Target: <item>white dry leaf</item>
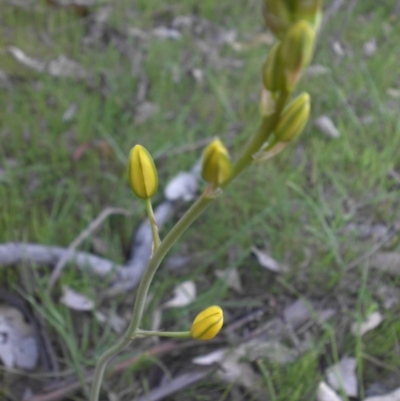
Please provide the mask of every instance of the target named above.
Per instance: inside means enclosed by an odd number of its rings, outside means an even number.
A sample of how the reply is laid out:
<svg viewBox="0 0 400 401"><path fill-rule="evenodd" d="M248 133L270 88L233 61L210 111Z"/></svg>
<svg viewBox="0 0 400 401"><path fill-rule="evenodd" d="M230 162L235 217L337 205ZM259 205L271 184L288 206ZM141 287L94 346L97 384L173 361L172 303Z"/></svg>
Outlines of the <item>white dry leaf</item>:
<svg viewBox="0 0 400 401"><path fill-rule="evenodd" d="M229 351L230 350L226 348L222 348L222 349L217 350L207 354L193 358L192 361L193 363L199 365L208 366L218 362L222 361Z"/></svg>
<svg viewBox="0 0 400 401"><path fill-rule="evenodd" d="M292 349L284 345L277 341L268 341L252 340L238 346L234 352L238 357L238 359L243 358L251 362L253 362L260 358L269 360L272 363L283 365L294 361L298 356L297 350Z"/></svg>
<svg viewBox="0 0 400 401"><path fill-rule="evenodd" d="M165 268L171 271L177 271L183 268L192 262L193 262L193 258L192 256L184 255L172 255L166 259L164 263Z"/></svg>
<svg viewBox="0 0 400 401"><path fill-rule="evenodd" d="M307 72L307 75L311 77L325 75L329 73L330 73L330 69L322 65L318 64L314 64L309 66L306 72Z"/></svg>
<svg viewBox="0 0 400 401"><path fill-rule="evenodd" d="M220 368L217 372L217 377L225 382L232 383L242 386L253 391L261 391L260 384L260 378L254 371L249 363L245 362L240 362L235 355L229 354L224 358L220 364Z"/></svg>
<svg viewBox="0 0 400 401"><path fill-rule="evenodd" d="M182 200L187 202L192 200L195 198L198 187L198 180L196 175L190 172L179 172L167 185L164 191L165 198L169 201L173 201Z"/></svg>
<svg viewBox="0 0 400 401"><path fill-rule="evenodd" d="M318 387L316 397L316 401L342 401L342 398L337 395L335 391L324 382L320 382Z"/></svg>
<svg viewBox="0 0 400 401"><path fill-rule="evenodd" d="M287 269L270 256L267 253L263 251L258 249L257 247L253 246L251 249L254 254L255 254L260 265L268 270L269 270L275 273L282 273L286 271L287 271Z"/></svg>
<svg viewBox="0 0 400 401"><path fill-rule="evenodd" d="M21 64L38 72L44 72L46 67L46 63L38 60L27 55L20 49L16 47L12 46L11 45L8 49L11 54L14 58L17 61Z"/></svg>
<svg viewBox="0 0 400 401"><path fill-rule="evenodd" d="M372 38L372 39L364 43L363 48L363 53L366 57L370 57L374 55L376 53L377 49L377 43L376 38Z"/></svg>
<svg viewBox="0 0 400 401"><path fill-rule="evenodd" d="M339 138L340 136L340 132L329 117L325 115L323 115L319 117L314 121L314 124L319 131L324 134L330 138Z"/></svg>
<svg viewBox="0 0 400 401"><path fill-rule="evenodd" d="M156 113L159 111L159 106L151 102L144 102L139 105L135 111L135 113L134 120L136 125L140 125L144 123L148 120Z"/></svg>
<svg viewBox="0 0 400 401"><path fill-rule="evenodd" d="M0 358L5 366L10 368L33 369L37 365L39 357L38 345L32 326L26 323L24 317L20 311L12 307L6 306L0 306Z"/></svg>
<svg viewBox="0 0 400 401"><path fill-rule="evenodd" d="M63 122L70 122L75 116L78 110L77 104L75 103L71 103L67 108L63 114L62 119Z"/></svg>
<svg viewBox="0 0 400 401"><path fill-rule="evenodd" d="M344 49L342 45L339 41L334 41L332 44L332 49L336 56L341 57L341 58L345 56L345 52Z"/></svg>
<svg viewBox="0 0 400 401"><path fill-rule="evenodd" d="M330 386L336 390L343 390L347 396L352 397L358 397L358 382L356 373L356 369L357 363L355 358L345 357L339 361L341 362L334 365L327 369L326 374L327 380Z"/></svg>
<svg viewBox="0 0 400 401"><path fill-rule="evenodd" d="M196 286L193 280L188 280L178 285L174 290L174 297L163 305L164 308L169 308L182 307L187 305L194 301L196 297Z"/></svg>
<svg viewBox="0 0 400 401"><path fill-rule="evenodd" d="M195 68L191 70L191 74L195 80L198 84L203 84L205 79L205 74L203 70L199 68Z"/></svg>
<svg viewBox="0 0 400 401"><path fill-rule="evenodd" d="M241 280L237 269L235 268L229 268L225 270L217 270L215 271L215 275L220 279L224 280L228 287L234 290L239 293L242 293L243 291Z"/></svg>
<svg viewBox="0 0 400 401"><path fill-rule="evenodd" d="M109 313L107 313L100 311L96 311L95 316L100 323L105 324L109 324L113 331L118 334L122 333L127 324L126 320L120 316L113 312Z"/></svg>
<svg viewBox="0 0 400 401"><path fill-rule="evenodd" d="M156 28L152 31L154 37L161 39L179 39L181 38L181 34L178 30L161 26Z"/></svg>
<svg viewBox="0 0 400 401"><path fill-rule="evenodd" d="M123 332L127 325L127 321L119 315L115 313L112 313L110 317L109 315L109 323L111 327L115 333L120 334Z"/></svg>
<svg viewBox="0 0 400 401"><path fill-rule="evenodd" d="M400 99L400 89L394 88L388 88L386 91L387 95L394 99Z"/></svg>
<svg viewBox="0 0 400 401"><path fill-rule="evenodd" d="M52 76L57 77L73 78L80 79L87 79L90 75L88 71L76 61L70 59L63 55L62 55L57 58L48 62L46 67L46 71Z"/></svg>
<svg viewBox="0 0 400 401"><path fill-rule="evenodd" d="M388 394L383 395L379 396L376 396L365 398L364 401L400 401L400 388L399 388L394 391Z"/></svg>
<svg viewBox="0 0 400 401"><path fill-rule="evenodd" d="M366 320L360 323L356 322L352 324L351 331L353 335L358 336L356 335L362 336L366 333L374 329L379 326L382 322L383 321L383 317L381 313L379 311L375 311L368 316Z"/></svg>
<svg viewBox="0 0 400 401"><path fill-rule="evenodd" d="M73 310L80 311L88 311L93 310L95 304L93 300L82 294L72 289L67 286L63 286L62 291L63 289L63 294L59 302Z"/></svg>
<svg viewBox="0 0 400 401"><path fill-rule="evenodd" d="M400 252L378 252L373 255L369 260L370 267L378 269L383 272L385 272L396 276L400 275Z"/></svg>
<svg viewBox="0 0 400 401"><path fill-rule="evenodd" d="M8 48L13 57L21 64L38 72L46 72L50 75L56 77L67 77L81 79L89 78L90 74L85 68L75 61L70 59L63 55L61 55L55 59L46 62L40 61L25 54L21 49L12 46Z"/></svg>
<svg viewBox="0 0 400 401"><path fill-rule="evenodd" d="M225 348L220 349L199 357L194 358L192 362L199 365L211 365L218 362L223 365L225 358L230 358L231 362L234 358L238 362L244 360L248 362L253 362L260 358L269 360L272 363L276 363L282 365L289 363L296 359L298 356L298 352L283 345L277 341L262 341L254 339L239 345L232 350Z"/></svg>

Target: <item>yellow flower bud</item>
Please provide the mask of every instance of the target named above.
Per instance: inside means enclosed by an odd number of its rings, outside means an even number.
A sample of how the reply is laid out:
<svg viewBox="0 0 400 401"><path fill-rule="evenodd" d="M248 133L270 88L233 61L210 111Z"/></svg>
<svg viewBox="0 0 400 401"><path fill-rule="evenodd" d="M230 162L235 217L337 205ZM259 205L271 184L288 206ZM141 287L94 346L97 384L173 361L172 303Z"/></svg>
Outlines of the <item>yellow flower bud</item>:
<svg viewBox="0 0 400 401"><path fill-rule="evenodd" d="M128 172L129 182L134 193L141 199L147 199L152 197L156 193L158 186L158 177L156 168L153 159L147 150L142 145L136 145L131 150L129 156Z"/></svg>
<svg viewBox="0 0 400 401"><path fill-rule="evenodd" d="M268 54L267 58L263 66L263 79L264 87L271 92L281 91L285 89L285 78L280 57L281 44L278 41L271 49Z"/></svg>
<svg viewBox="0 0 400 401"><path fill-rule="evenodd" d="M223 144L219 139L215 139L206 147L203 153L202 162L202 176L204 180L215 185L220 186L230 177L232 169L232 165L230 160L228 151Z"/></svg>
<svg viewBox="0 0 400 401"><path fill-rule="evenodd" d="M282 42L281 55L282 64L284 69L286 81L287 89L292 90L298 81L304 68L307 67L311 60L314 48L315 36L315 31L308 22L303 20L294 24L290 29Z"/></svg>
<svg viewBox="0 0 400 401"><path fill-rule="evenodd" d="M278 142L289 142L296 138L303 130L309 118L310 112L310 97L308 93L302 93L296 98L283 110L275 130L275 137Z"/></svg>
<svg viewBox="0 0 400 401"><path fill-rule="evenodd" d="M192 338L199 340L209 340L213 338L218 334L221 329L223 325L223 313L222 309L218 306L210 306L198 314L194 320L191 327L191 334Z"/></svg>
<svg viewBox="0 0 400 401"><path fill-rule="evenodd" d="M292 22L289 10L285 4L285 2L281 0L264 0L264 8L263 12L265 21L270 30L279 38L283 37L290 26Z"/></svg>

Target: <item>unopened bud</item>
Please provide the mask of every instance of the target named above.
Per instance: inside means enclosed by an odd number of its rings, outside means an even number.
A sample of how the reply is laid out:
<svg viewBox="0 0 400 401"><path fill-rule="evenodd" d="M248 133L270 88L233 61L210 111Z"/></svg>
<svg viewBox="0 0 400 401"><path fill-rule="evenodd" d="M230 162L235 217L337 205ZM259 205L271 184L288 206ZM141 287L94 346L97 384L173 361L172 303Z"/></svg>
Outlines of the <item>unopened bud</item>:
<svg viewBox="0 0 400 401"><path fill-rule="evenodd" d="M213 338L218 334L221 329L223 325L223 313L222 309L218 306L210 306L198 314L194 320L191 327L191 334L192 338L199 340L209 340Z"/></svg>
<svg viewBox="0 0 400 401"><path fill-rule="evenodd" d="M298 81L304 68L307 67L311 60L314 48L315 36L315 32L309 23L303 20L296 23L290 28L282 43L281 56L282 63L285 73L287 90L291 91Z"/></svg>
<svg viewBox="0 0 400 401"><path fill-rule="evenodd" d="M321 6L322 0L297 0L294 9L294 17L296 21L301 20L306 20L311 24L315 31L318 31L321 21L322 17L321 10Z"/></svg>
<svg viewBox="0 0 400 401"><path fill-rule="evenodd" d="M217 186L219 186L229 179L232 169L232 165L230 160L228 151L223 144L219 139L215 139L206 147L203 153L202 162L202 176L204 180Z"/></svg>
<svg viewBox="0 0 400 401"><path fill-rule="evenodd" d="M152 197L156 193L158 186L158 177L156 168L153 159L147 150L142 145L136 145L131 150L129 156L128 172L129 182L134 193L141 199L147 199Z"/></svg>
<svg viewBox="0 0 400 401"><path fill-rule="evenodd" d="M279 38L283 37L290 26L292 22L289 10L283 0L264 0L264 8L263 12L265 21L270 30Z"/></svg>
<svg viewBox="0 0 400 401"><path fill-rule="evenodd" d="M268 54L267 58L263 66L263 79L264 87L271 92L275 92L280 91L285 89L285 76L282 67L280 52L281 52L281 45L278 41L270 50Z"/></svg>
<svg viewBox="0 0 400 401"><path fill-rule="evenodd" d="M289 142L296 138L303 130L309 118L310 112L310 97L308 93L302 93L296 98L283 110L275 130L275 137L278 142Z"/></svg>

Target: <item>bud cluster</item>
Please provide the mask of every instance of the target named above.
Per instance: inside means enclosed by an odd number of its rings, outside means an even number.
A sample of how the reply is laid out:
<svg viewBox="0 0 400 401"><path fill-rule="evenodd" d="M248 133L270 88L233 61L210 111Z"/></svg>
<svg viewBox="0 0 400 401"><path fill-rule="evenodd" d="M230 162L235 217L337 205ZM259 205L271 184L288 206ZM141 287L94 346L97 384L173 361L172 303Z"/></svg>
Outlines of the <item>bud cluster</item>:
<svg viewBox="0 0 400 401"><path fill-rule="evenodd" d="M292 92L301 76L302 71L307 67L311 59L314 49L315 39L321 20L321 0L264 0L264 18L267 25L279 40L270 51L263 67L263 79L265 89L273 93L281 91L285 91Z"/></svg>
<svg viewBox="0 0 400 401"><path fill-rule="evenodd" d="M303 72L310 62L313 54L316 36L321 20L321 0L264 0L264 18L267 25L277 38L277 41L270 50L262 69L263 83L263 89L261 99L261 110L264 117L271 115L271 110L275 110L275 102L282 93L288 95L292 93L300 79ZM306 93L302 93L284 108L279 110L280 114L274 129L274 135L265 148L269 151L278 143L282 144L281 149L289 142L296 138L303 130L309 118L310 112L310 96ZM260 155L260 160L265 159L265 155Z"/></svg>

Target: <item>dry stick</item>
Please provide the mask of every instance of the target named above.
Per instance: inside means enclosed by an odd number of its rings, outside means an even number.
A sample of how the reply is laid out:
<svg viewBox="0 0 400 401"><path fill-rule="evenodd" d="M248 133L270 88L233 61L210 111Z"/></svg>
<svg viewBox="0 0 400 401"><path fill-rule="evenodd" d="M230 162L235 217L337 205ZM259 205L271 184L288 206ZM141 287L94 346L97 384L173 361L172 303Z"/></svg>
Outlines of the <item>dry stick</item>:
<svg viewBox="0 0 400 401"><path fill-rule="evenodd" d="M186 373L178 376L165 384L150 391L146 394L135 399L135 401L157 401L161 400L170 395L180 390L196 383L203 379L216 369L214 368L206 368L196 372Z"/></svg>
<svg viewBox="0 0 400 401"><path fill-rule="evenodd" d="M0 267L5 267L19 264L25 262L30 262L39 265L47 265L54 266L57 262L68 250L64 248L55 246L45 246L43 245L17 242L11 243L0 244ZM126 268L107 259L85 252L74 251L72 257L78 268L83 269L89 269L95 274L101 276L105 276L115 271L118 277L124 277Z"/></svg>
<svg viewBox="0 0 400 401"><path fill-rule="evenodd" d="M399 225L393 229L395 230L387 236L382 240L373 246L370 250L356 258L345 267L346 272L354 268L362 262L363 262L368 259L373 255L389 241L398 233L400 232L400 225Z"/></svg>
<svg viewBox="0 0 400 401"><path fill-rule="evenodd" d="M130 214L132 213L125 209L121 208L107 207L88 225L86 229L81 232L74 240L70 245L67 252L60 258L51 274L49 281L48 287L49 291L54 285L61 275L62 271L66 264L72 257L75 251L82 243L86 239L93 234L94 231L103 223L105 219L114 214L122 214L126 216L132 215Z"/></svg>

